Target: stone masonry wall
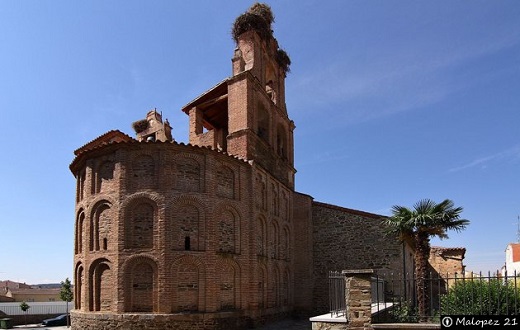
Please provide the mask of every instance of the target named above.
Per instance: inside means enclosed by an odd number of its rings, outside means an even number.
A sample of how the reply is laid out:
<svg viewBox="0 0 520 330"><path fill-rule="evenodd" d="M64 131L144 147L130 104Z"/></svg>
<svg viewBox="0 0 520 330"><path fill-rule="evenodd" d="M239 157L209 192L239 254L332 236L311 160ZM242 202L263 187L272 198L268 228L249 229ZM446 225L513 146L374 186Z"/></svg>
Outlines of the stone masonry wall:
<svg viewBox="0 0 520 330"><path fill-rule="evenodd" d="M381 220L383 216L339 207L322 203L313 202L312 208L313 242L313 252L314 284L313 301L316 312L321 313L328 311L328 272L335 270L339 271L353 269L383 269L401 272L403 267L402 250L402 245L397 238L389 237L385 234Z"/></svg>

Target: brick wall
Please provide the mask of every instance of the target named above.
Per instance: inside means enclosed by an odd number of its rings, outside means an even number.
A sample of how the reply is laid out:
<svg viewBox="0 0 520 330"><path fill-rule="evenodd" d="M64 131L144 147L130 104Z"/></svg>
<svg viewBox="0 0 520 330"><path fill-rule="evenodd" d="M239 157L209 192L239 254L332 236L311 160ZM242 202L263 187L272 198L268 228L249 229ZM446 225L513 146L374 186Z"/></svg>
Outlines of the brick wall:
<svg viewBox="0 0 520 330"><path fill-rule="evenodd" d="M295 253L294 263L295 275L294 281L295 289L295 311L298 313L308 313L313 310L313 288L314 284L313 263L313 248L312 207L312 197L304 194L294 193L294 204L293 208L295 237L294 249Z"/></svg>
<svg viewBox="0 0 520 330"><path fill-rule="evenodd" d="M131 142L105 146L82 156L84 160L76 164L79 185L76 209L75 278L76 310L84 312L133 313L152 313L156 314L186 312L211 313L243 311L240 318L259 319L291 311L294 300L294 273L292 261L294 237L292 207L292 191L257 165L208 149L172 143L131 141ZM94 324L100 317L86 320L86 324Z"/></svg>

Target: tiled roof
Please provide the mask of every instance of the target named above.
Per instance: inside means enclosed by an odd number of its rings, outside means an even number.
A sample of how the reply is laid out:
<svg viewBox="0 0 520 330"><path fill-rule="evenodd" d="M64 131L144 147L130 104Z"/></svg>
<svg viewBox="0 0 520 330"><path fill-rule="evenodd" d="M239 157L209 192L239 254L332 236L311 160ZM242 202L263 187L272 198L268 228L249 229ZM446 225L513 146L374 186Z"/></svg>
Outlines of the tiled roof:
<svg viewBox="0 0 520 330"><path fill-rule="evenodd" d="M12 294L15 295L55 295L59 294L60 290L61 289L21 289L17 290L11 290Z"/></svg>
<svg viewBox="0 0 520 330"><path fill-rule="evenodd" d="M31 287L30 285L23 283L16 282L8 280L4 280L6 281L0 281L0 288L8 288L11 290L22 288L30 289Z"/></svg>
<svg viewBox="0 0 520 330"><path fill-rule="evenodd" d="M195 104L205 99L205 97L211 95L216 92L221 88L224 88L224 84L226 86L225 88L227 89L227 83L229 79L230 78L226 78L218 83L216 85L199 95L194 99L182 107L182 111L188 114L189 108L190 108Z"/></svg>
<svg viewBox="0 0 520 330"><path fill-rule="evenodd" d="M465 247L445 247L433 246L431 247L432 251L434 249L448 251L467 250L466 249Z"/></svg>
<svg viewBox="0 0 520 330"><path fill-rule="evenodd" d="M76 156L84 152L98 147L104 145L115 142L123 142L121 141L127 142L135 139L125 134L118 130L111 130L98 137L79 148L74 151L74 153Z"/></svg>
<svg viewBox="0 0 520 330"><path fill-rule="evenodd" d="M77 166L87 153L100 149L110 145L129 144L169 144L183 146L196 149L207 149L247 163L251 163L253 162L243 158L232 154L209 147L182 143L182 142L179 143L175 141L139 141L117 130L113 130L102 135L76 150L74 153L76 156L69 167L73 173L74 173Z"/></svg>

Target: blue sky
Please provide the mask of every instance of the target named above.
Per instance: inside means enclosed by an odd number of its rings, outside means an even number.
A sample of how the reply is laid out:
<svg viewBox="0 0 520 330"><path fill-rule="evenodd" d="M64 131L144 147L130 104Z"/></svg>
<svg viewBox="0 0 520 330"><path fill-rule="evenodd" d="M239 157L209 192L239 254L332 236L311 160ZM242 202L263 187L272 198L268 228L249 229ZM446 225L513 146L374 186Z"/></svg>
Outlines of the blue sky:
<svg viewBox="0 0 520 330"><path fill-rule="evenodd" d="M296 190L311 195L318 201L385 215L394 204L409 206L426 197L438 201L448 198L464 208L463 216L472 222L462 233L452 233L449 240L431 242L436 245L468 248L465 262L469 270L493 271L503 265L506 244L516 241L520 183L520 2L511 0L423 1L334 1L270 1L275 16L274 35L293 60L286 82L286 101L289 114L295 123ZM188 118L180 110L183 105L231 74L231 59L234 47L230 32L233 20L250 6L254 1L26 1L0 0L0 116L2 123L0 146L0 278L31 283L60 281L72 275L75 180L68 168L75 149L113 128L134 135L130 124L155 107L170 121L176 141L187 142Z"/></svg>

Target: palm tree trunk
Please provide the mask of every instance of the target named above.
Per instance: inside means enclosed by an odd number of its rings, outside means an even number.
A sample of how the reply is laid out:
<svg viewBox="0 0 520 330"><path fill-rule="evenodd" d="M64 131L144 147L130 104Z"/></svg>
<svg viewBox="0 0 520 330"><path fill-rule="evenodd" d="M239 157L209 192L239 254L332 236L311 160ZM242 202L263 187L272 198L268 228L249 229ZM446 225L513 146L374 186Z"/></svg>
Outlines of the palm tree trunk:
<svg viewBox="0 0 520 330"><path fill-rule="evenodd" d="M419 322L427 322L430 310L429 299L428 279L429 275L428 258L429 260L430 248L429 238L428 233L420 232L415 235L415 242L416 248L415 252L416 282L417 299L419 318Z"/></svg>

